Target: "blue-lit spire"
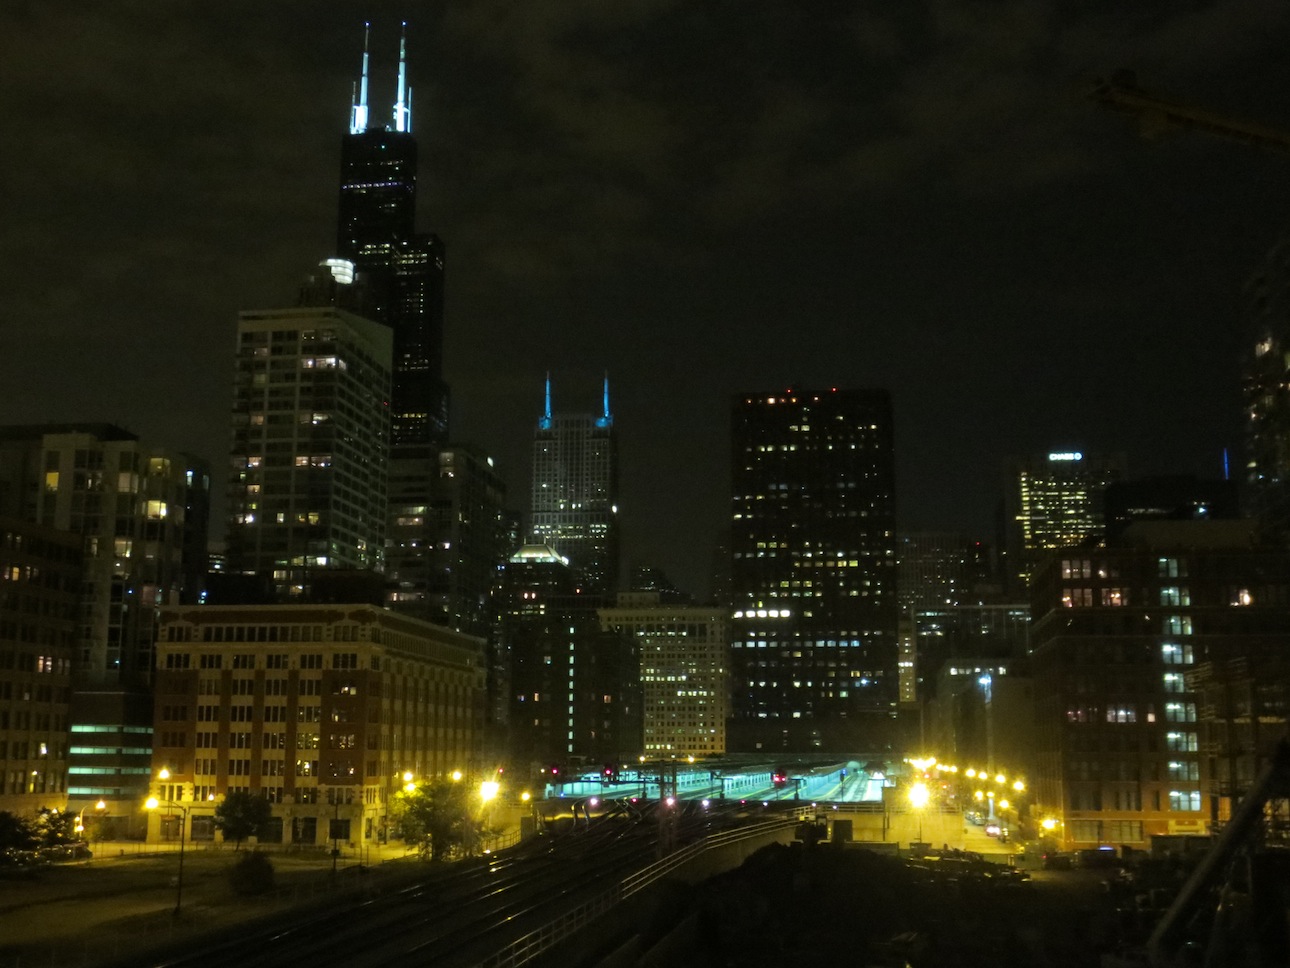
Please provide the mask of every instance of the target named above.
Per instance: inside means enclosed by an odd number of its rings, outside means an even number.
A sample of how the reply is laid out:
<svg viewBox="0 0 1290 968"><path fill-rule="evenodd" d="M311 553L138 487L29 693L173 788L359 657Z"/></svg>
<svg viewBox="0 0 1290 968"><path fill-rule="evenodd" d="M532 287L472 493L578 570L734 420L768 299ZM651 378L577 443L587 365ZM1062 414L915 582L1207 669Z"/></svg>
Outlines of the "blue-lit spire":
<svg viewBox="0 0 1290 968"><path fill-rule="evenodd" d="M396 132L411 133L411 91L406 82L406 22L403 22L400 43L399 67L397 89L397 98L393 113Z"/></svg>
<svg viewBox="0 0 1290 968"><path fill-rule="evenodd" d="M350 134L360 134L366 131L368 120L368 78L370 23L365 23L364 46L362 62L361 80L357 91L352 100Z"/></svg>
<svg viewBox="0 0 1290 968"><path fill-rule="evenodd" d="M603 415L596 420L596 427L612 427L613 421L609 401L609 379L606 371L604 378L603 385Z"/></svg>
<svg viewBox="0 0 1290 968"><path fill-rule="evenodd" d="M545 388L545 408L543 416L539 420L539 428L543 430L549 430L552 424L551 385L550 373L548 371L546 375Z"/></svg>

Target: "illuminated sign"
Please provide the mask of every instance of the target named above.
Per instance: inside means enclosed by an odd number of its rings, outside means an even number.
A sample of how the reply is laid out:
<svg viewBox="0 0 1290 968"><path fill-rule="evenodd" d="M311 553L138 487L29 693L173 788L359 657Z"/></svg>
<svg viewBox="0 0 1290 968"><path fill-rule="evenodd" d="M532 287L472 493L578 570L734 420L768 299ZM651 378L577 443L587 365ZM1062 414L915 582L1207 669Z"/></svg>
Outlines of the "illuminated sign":
<svg viewBox="0 0 1290 968"><path fill-rule="evenodd" d="M1048 454L1048 460L1052 462L1063 461L1081 461L1083 456L1081 452L1057 452Z"/></svg>

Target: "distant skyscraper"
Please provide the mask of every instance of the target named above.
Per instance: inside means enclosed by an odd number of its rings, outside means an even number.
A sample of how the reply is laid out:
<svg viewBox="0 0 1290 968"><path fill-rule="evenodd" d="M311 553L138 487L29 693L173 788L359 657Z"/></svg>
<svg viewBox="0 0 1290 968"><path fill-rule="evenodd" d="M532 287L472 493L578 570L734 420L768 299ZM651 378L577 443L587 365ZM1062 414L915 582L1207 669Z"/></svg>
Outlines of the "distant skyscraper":
<svg viewBox="0 0 1290 968"><path fill-rule="evenodd" d="M1290 540L1290 267L1290 237L1278 241L1246 287L1247 314L1251 324L1251 346L1243 368L1243 399L1246 455L1243 478L1245 511L1259 521L1261 532L1283 544Z"/></svg>
<svg viewBox="0 0 1290 968"><path fill-rule="evenodd" d="M733 406L731 569L733 717L727 741L733 751L856 751L887 740L897 697L897 620L894 470L891 402L886 390L832 390L814 392L803 390L741 395Z"/></svg>
<svg viewBox="0 0 1290 968"><path fill-rule="evenodd" d="M1005 490L1005 518L1008 578L1014 590L1025 588L1036 567L1052 550L1078 545L1094 538L1100 539L1104 532L1104 497L1107 486L1124 475L1124 459L1118 455L1102 456L1086 455L1077 451L1061 451L1014 459L1007 465Z"/></svg>
<svg viewBox="0 0 1290 968"><path fill-rule="evenodd" d="M646 758L668 758L718 756L726 753L726 732L729 709L728 644L728 612L723 608L668 602L664 593L636 591L618 594L616 607L600 609L602 627L635 639L635 651L639 654L643 749Z"/></svg>
<svg viewBox="0 0 1290 968"><path fill-rule="evenodd" d="M391 343L390 328L331 305L240 313L238 324L229 491L228 570L269 576L280 597L288 600L306 594L312 572L323 569L383 571L387 506L388 398Z"/></svg>
<svg viewBox="0 0 1290 968"><path fill-rule="evenodd" d="M505 567L502 596L502 641L505 648L509 697L509 760L516 769L537 769L580 761L617 764L640 755L641 745L640 671L636 641L602 629L597 610L604 597L579 591L567 561L548 546L526 545L513 554Z"/></svg>
<svg viewBox="0 0 1290 968"><path fill-rule="evenodd" d="M545 411L538 421L533 448L530 532L534 543L548 545L569 559L575 580L585 592L611 596L618 588L619 551L617 442L609 402L608 378L604 380L602 413L552 413L550 377L546 383Z"/></svg>
<svg viewBox="0 0 1290 968"><path fill-rule="evenodd" d="M405 41L401 38L397 95L392 125L374 126L368 123L368 54L365 40L361 81L352 106L349 131L342 140L338 217L337 254L352 262L372 294L373 306L368 314L393 330L392 421L391 438L396 454L407 447L415 451L446 439L448 430L448 390L442 376L444 245L436 235L415 231L417 162L417 146L411 132L411 89L407 86Z"/></svg>
<svg viewBox="0 0 1290 968"><path fill-rule="evenodd" d="M940 532L906 532L900 534L898 540L898 565L900 610L902 614L963 604L972 600L989 578L987 551L981 542L972 540L961 534Z"/></svg>
<svg viewBox="0 0 1290 968"><path fill-rule="evenodd" d="M491 458L474 447L445 444L427 465L411 460L396 461L390 481L391 518L387 544L387 570L393 576L387 603L398 611L487 638L494 624L491 599L499 579L499 567L516 547L505 509L505 486ZM430 501L426 500L426 476L433 482Z"/></svg>

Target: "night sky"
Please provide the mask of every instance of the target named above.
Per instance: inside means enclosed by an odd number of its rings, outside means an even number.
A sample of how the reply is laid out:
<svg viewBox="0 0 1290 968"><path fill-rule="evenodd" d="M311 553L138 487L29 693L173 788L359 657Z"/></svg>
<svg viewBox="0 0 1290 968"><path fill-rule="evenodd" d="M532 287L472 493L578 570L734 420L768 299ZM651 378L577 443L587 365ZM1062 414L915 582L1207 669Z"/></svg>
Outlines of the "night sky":
<svg viewBox="0 0 1290 968"><path fill-rule="evenodd" d="M1290 130L1290 7L1282 0L1063 3L1011 0L885 4L624 0L186 4L16 1L0 7L0 306L0 423L104 419L211 460L222 492L236 311L291 304L301 278L334 248L339 147L360 62L363 20L372 19L372 116L384 123L392 105L400 19L407 18L414 133L421 147L419 227L439 234L448 246L446 376L454 391L453 439L479 444L499 458L515 508L527 506L529 443L550 369L556 410L593 410L607 369L621 446L626 555L662 566L685 590L705 593L713 540L726 517L729 401L737 391L836 386L889 387L895 403L900 528L954 529L989 538L1006 455L1051 448L1126 452L1131 473L1218 473L1224 446L1239 460L1242 288L1290 221L1290 158L1193 133L1146 142L1128 117L1097 108L1086 96L1094 78L1131 67L1144 89Z"/></svg>

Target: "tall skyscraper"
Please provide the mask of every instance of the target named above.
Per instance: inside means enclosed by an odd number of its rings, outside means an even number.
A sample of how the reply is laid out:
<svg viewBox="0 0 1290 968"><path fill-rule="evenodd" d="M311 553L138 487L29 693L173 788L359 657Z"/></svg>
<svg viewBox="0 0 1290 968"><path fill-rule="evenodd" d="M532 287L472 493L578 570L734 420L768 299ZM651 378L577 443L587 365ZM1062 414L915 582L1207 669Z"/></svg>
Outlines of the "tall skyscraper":
<svg viewBox="0 0 1290 968"><path fill-rule="evenodd" d="M393 333L393 366L391 400L391 440L396 460L404 448L415 453L448 438L448 390L441 371L444 318L444 244L435 234L416 232L417 145L412 133L411 90L407 83L405 39L401 37L396 100L392 125L369 125L367 98L369 56L365 37L361 79L351 109L349 130L342 140L338 213L337 255L352 262L372 295L372 308L366 315L389 326Z"/></svg>
<svg viewBox="0 0 1290 968"><path fill-rule="evenodd" d="M538 421L533 447L530 533L533 543L548 545L568 559L576 582L584 592L611 597L618 588L620 549L619 545L617 441L609 401L608 377L604 380L602 413L552 413L551 380L547 377L544 412Z"/></svg>
<svg viewBox="0 0 1290 968"><path fill-rule="evenodd" d="M882 390L792 390L743 395L734 400L732 430L731 582L733 613L731 640L733 711L727 744L734 751L855 751L889 740L897 695L897 621L895 505L892 415L889 393Z"/></svg>
<svg viewBox="0 0 1290 968"><path fill-rule="evenodd" d="M227 561L230 571L265 576L282 599L298 599L310 589L310 575L320 569L383 570L387 507L388 399L391 344L390 328L331 304L243 313L239 315L232 424Z"/></svg>
<svg viewBox="0 0 1290 968"><path fill-rule="evenodd" d="M1060 451L1015 458L1008 463L1005 482L1006 576L1013 591L1024 589L1038 566L1053 550L1078 545L1092 538L1101 538L1105 532L1104 501L1106 487L1124 475L1124 458L1118 455L1097 456L1075 451Z"/></svg>

